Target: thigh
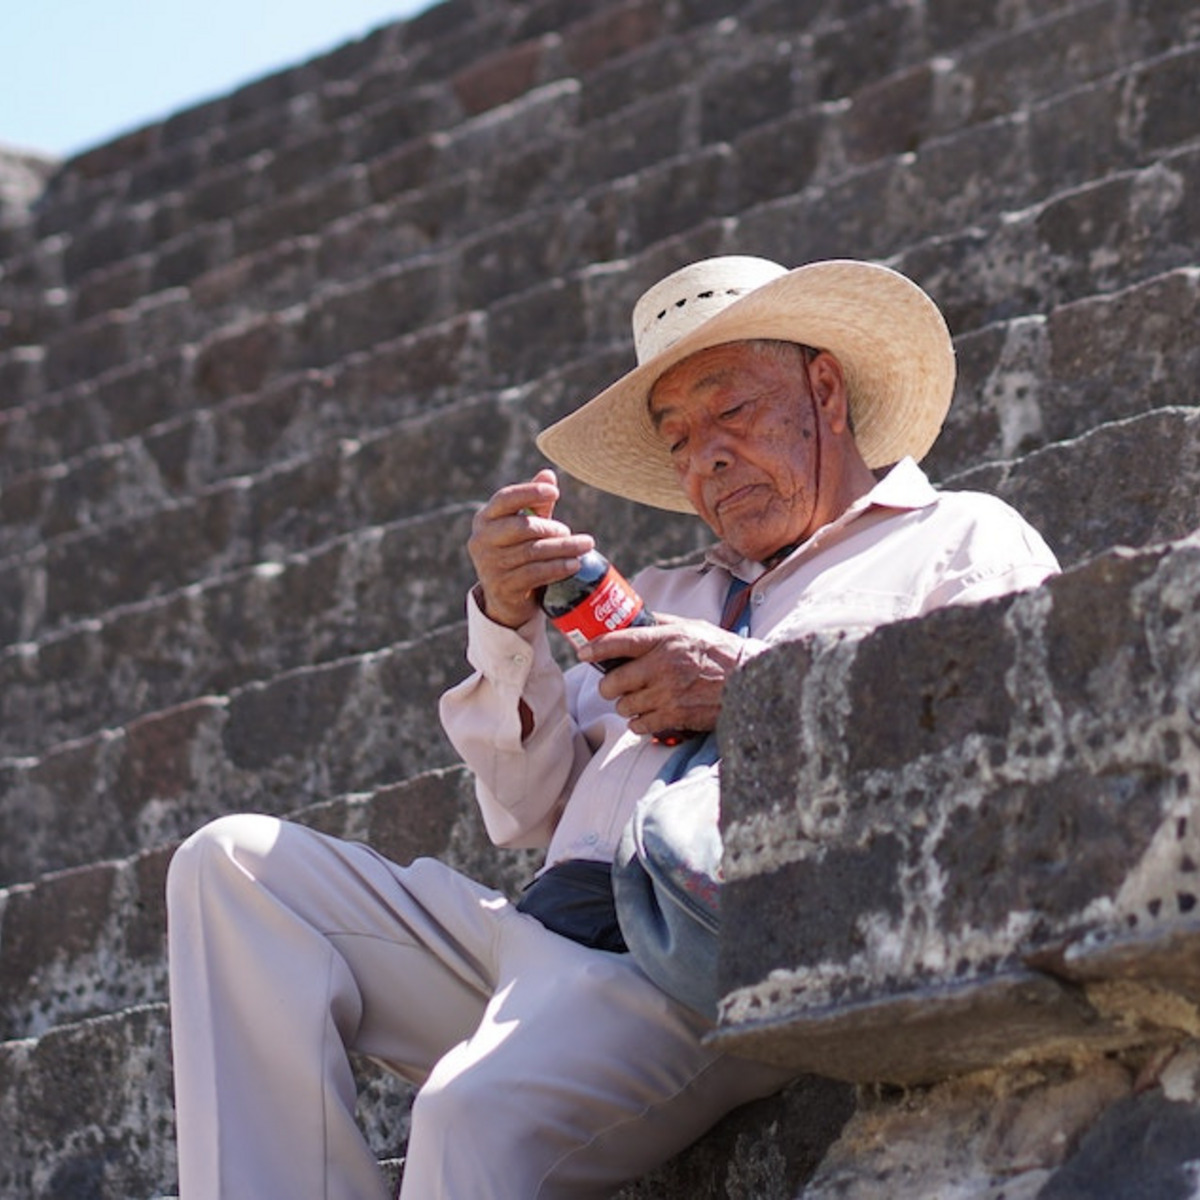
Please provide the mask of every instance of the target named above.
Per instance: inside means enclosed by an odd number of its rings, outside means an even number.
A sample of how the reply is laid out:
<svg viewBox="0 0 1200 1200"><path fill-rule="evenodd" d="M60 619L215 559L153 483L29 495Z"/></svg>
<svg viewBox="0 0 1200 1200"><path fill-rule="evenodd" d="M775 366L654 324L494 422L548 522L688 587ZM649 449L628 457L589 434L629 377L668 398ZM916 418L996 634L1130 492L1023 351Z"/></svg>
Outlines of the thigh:
<svg viewBox="0 0 1200 1200"><path fill-rule="evenodd" d="M489 1167L508 1189L495 1195L548 1200L606 1196L626 1181L645 1173L688 1145L731 1107L781 1086L783 1073L719 1055L701 1043L709 1024L664 995L625 956L587 950L539 929L507 928L499 984L476 1033L437 1065L414 1111L414 1158L424 1162L429 1145L448 1131L476 1130L457 1151L429 1155L430 1162L456 1162L462 1185L426 1195L470 1195Z"/></svg>
<svg viewBox="0 0 1200 1200"><path fill-rule="evenodd" d="M475 1030L495 985L497 926L506 911L517 917L503 896L432 860L420 859L407 866L391 862L367 846L330 837L300 825L263 816L243 815L216 820L184 844L172 865L171 894L172 922L185 925L192 909L204 912L210 940L221 939L223 956L231 962L269 966L291 995L314 986L307 946L327 946L338 959L337 975L354 994L340 1009L353 1015L340 1023L346 1047L376 1057L419 1083L442 1053Z"/></svg>

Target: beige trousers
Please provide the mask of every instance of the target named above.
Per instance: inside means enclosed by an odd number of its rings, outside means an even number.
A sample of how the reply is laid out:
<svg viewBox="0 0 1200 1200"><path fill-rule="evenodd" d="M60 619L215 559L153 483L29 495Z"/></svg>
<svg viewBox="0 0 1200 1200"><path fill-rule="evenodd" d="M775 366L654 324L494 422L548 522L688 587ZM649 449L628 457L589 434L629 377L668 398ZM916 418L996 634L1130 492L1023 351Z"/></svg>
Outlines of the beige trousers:
<svg viewBox="0 0 1200 1200"><path fill-rule="evenodd" d="M355 1088L347 1051L365 1053L417 1085L401 1200L530 1200L606 1196L685 1147L728 1110L785 1082L779 1070L717 1054L701 1045L704 1022L660 993L625 956L590 950L549 932L498 894L427 858L400 867L369 849L262 815L215 820L188 840L173 858L168 881L171 996L181 1200L385 1200L384 1180L354 1118Z"/></svg>

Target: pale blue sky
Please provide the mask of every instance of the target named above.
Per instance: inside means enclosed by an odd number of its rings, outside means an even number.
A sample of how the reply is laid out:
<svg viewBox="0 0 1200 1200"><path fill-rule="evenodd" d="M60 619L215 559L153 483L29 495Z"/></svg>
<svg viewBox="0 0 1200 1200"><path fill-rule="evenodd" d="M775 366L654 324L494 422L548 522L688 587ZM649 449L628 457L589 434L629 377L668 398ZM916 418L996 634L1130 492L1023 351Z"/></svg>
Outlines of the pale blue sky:
<svg viewBox="0 0 1200 1200"><path fill-rule="evenodd" d="M184 0L0 0L0 143L59 156L71 155L284 67L321 54L389 22L432 7L433 0Z"/></svg>

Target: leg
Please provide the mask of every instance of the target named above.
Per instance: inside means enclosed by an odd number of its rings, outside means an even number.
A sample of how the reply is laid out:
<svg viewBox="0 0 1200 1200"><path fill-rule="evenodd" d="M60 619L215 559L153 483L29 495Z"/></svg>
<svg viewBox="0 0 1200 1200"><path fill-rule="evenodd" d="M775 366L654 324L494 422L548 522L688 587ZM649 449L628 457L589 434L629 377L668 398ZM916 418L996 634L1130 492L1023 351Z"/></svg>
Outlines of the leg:
<svg viewBox="0 0 1200 1200"><path fill-rule="evenodd" d="M733 1107L779 1088L789 1076L781 1070L720 1055L699 1044L706 1023L666 997L640 973L627 956L587 950L546 932L529 918L503 926L499 985L476 1034L446 1054L416 1099L401 1200L561 1200L603 1197L682 1150Z"/></svg>
<svg viewBox="0 0 1200 1200"><path fill-rule="evenodd" d="M447 1049L475 1030L489 997L497 910L519 918L500 896L427 859L402 868L360 845L345 843L272 818L245 815L217 820L187 841L173 859L168 882L171 994L182 1200L288 1195L289 1200L382 1200L386 1189L373 1157L354 1121L355 1089L346 1051L361 1049L419 1083Z"/></svg>

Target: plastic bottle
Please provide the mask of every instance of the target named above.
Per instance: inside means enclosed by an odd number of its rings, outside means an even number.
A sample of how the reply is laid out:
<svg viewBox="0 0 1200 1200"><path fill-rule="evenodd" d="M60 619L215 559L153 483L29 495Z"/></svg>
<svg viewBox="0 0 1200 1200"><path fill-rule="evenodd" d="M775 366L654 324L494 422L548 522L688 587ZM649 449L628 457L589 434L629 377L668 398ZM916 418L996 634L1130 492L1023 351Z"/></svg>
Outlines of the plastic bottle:
<svg viewBox="0 0 1200 1200"><path fill-rule="evenodd" d="M580 569L570 578L548 585L540 597L540 604L552 624L578 648L602 634L631 627L656 624L653 615L645 609L642 599L630 584L600 552L592 550L582 556ZM600 670L607 671L627 659L610 659L595 663Z"/></svg>

